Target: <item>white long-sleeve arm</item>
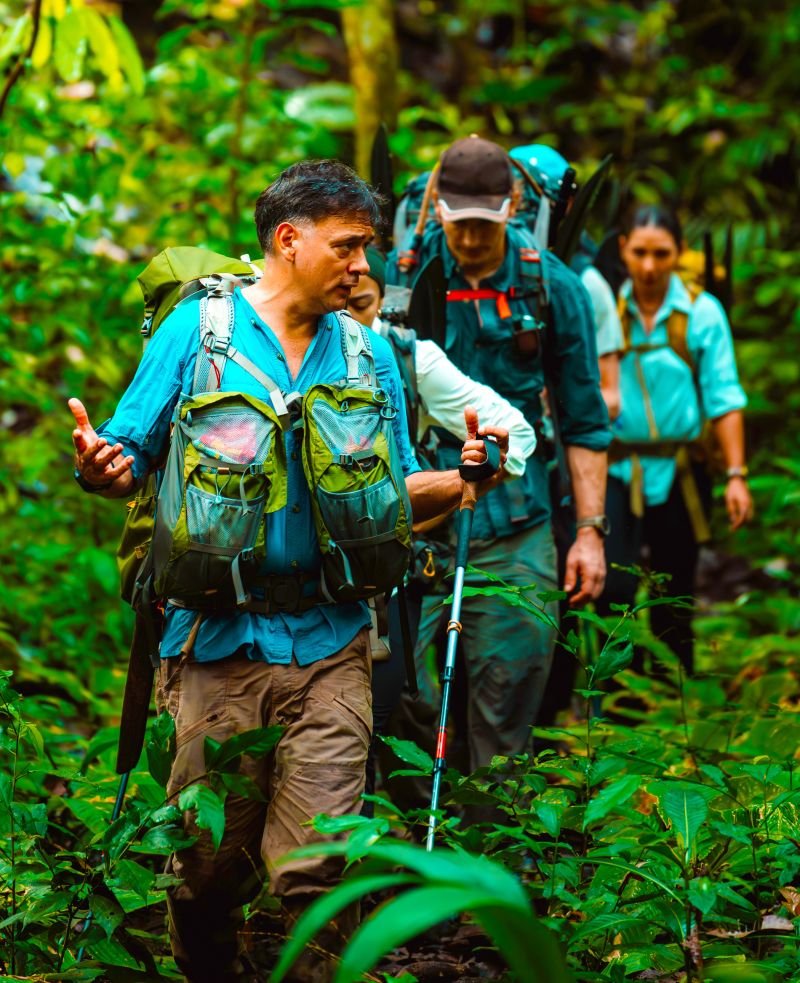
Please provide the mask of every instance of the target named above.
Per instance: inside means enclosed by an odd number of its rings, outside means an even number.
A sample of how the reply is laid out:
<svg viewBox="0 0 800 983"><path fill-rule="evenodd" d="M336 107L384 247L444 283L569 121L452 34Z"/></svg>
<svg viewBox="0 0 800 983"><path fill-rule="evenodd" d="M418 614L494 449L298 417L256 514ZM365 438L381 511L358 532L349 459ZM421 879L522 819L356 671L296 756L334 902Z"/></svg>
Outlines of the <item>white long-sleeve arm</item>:
<svg viewBox="0 0 800 983"><path fill-rule="evenodd" d="M415 362L418 390L422 402L419 425L420 435L431 425L443 427L460 440L466 439L464 409L469 404L476 408L480 423L505 427L509 433L509 449L505 470L511 475L518 477L524 473L526 460L533 454L536 446L535 432L525 419L522 413L488 386L474 381L459 370L448 358L443 350L431 340L417 340L415 347Z"/></svg>

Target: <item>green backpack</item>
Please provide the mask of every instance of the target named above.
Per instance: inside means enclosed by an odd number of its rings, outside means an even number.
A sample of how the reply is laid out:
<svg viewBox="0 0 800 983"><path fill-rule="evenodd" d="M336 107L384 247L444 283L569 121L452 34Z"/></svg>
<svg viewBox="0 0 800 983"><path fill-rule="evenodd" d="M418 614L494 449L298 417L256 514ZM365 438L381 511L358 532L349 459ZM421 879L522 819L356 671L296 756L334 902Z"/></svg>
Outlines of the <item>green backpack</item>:
<svg viewBox="0 0 800 983"><path fill-rule="evenodd" d="M391 423L397 411L377 384L369 330L344 312L339 312L342 348L347 364L347 378L337 385L319 384L310 387L302 402L303 465L312 501L312 511L323 561L321 590L324 597L334 601L352 601L382 594L403 583L412 557L411 510Z"/></svg>
<svg viewBox="0 0 800 983"><path fill-rule="evenodd" d="M144 319L141 331L144 347L163 321L179 303L188 298L207 291L206 278L217 275L230 279L233 285L252 283L261 273L247 258L237 260L199 247L170 247L157 254L138 278L144 301ZM156 470L149 473L127 507L128 511L117 552L121 597L134 607L138 601L136 584L149 553L153 536L156 501L162 470Z"/></svg>
<svg viewBox="0 0 800 983"><path fill-rule="evenodd" d="M286 506L286 461L282 430L303 427L302 456L322 558L321 599L345 603L387 592L403 581L411 555L411 512L391 423L396 412L377 383L369 331L343 312L337 313L348 376L339 383L313 385L304 396L284 397L277 384L232 346L233 290L246 275L234 269L201 280L200 337L192 393L176 405L169 453L161 480L151 475L132 503L119 552L124 596L134 605L153 596L196 609L230 610L246 606L266 554L264 516ZM272 406L244 393L218 392L226 358L233 359L268 389ZM171 301L197 291L173 284L163 294ZM156 303L144 323L157 326L165 315ZM154 268L156 279L166 264L158 256L146 272Z"/></svg>

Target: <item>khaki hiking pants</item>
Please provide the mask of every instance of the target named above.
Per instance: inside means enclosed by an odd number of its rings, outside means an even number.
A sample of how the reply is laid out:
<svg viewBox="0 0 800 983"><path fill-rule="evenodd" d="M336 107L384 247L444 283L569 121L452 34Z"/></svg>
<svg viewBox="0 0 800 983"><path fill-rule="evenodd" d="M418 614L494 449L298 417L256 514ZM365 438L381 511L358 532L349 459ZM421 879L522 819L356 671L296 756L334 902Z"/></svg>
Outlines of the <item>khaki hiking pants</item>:
<svg viewBox="0 0 800 983"><path fill-rule="evenodd" d="M180 790L193 782L204 782L204 737L223 742L238 732L278 724L286 728L274 752L259 759L243 755L240 771L258 785L266 801L260 802L230 794L225 805L225 831L219 851L214 851L208 831L198 829L190 813L185 814L185 827L199 838L194 845L173 855L168 867L181 881L167 892L171 943L177 965L191 983L221 983L244 978L237 950L238 909L258 893L267 870L271 892L281 898L290 923L320 894L338 883L343 868L340 858L312 858L280 863L281 858L292 849L322 839L307 823L318 813L337 815L360 812L372 721L368 629L363 629L339 652L308 666L274 665L237 656L202 664L187 656L162 660L158 678L159 705L169 711L176 723L176 752L167 789L174 802ZM326 982L331 976L330 961L311 952L288 979ZM357 923L357 912L351 909L328 934L326 949L338 949Z"/></svg>

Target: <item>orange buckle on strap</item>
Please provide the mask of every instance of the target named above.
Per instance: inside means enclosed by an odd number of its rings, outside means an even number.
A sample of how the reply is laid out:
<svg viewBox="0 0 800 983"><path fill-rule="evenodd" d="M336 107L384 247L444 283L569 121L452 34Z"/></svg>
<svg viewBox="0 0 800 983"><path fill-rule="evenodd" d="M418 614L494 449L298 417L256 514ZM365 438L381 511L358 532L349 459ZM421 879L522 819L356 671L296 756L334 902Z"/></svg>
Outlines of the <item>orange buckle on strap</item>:
<svg viewBox="0 0 800 983"><path fill-rule="evenodd" d="M400 271L406 273L418 265L419 261L417 250L410 250L398 254L397 264Z"/></svg>
<svg viewBox="0 0 800 983"><path fill-rule="evenodd" d="M519 251L519 257L522 262L540 262L540 254L539 250L531 248L521 248Z"/></svg>

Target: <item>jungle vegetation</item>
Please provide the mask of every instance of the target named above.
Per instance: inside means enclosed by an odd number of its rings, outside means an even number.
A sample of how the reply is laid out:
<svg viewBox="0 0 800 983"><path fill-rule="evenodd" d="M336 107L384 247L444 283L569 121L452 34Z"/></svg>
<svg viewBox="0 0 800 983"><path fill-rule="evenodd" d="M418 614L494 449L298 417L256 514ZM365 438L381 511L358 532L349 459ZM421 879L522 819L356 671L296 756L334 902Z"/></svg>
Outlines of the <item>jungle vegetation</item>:
<svg viewBox="0 0 800 983"><path fill-rule="evenodd" d="M120 819L109 823L117 786L114 759L132 616L119 600L115 551L125 506L84 496L73 482L68 397L80 394L96 423L109 416L140 358L141 300L135 277L159 249L180 243L257 254L250 210L256 195L282 168L302 157L338 156L364 170L376 124L389 123L398 192L453 139L477 131L508 146L535 141L556 145L586 178L607 153L614 154L613 181L592 217L592 232L604 234L629 198L677 205L694 248L708 230L719 247L732 224L735 244L733 328L740 371L749 399L747 426L757 520L733 539L719 512L699 608L699 675L687 681L647 629L646 608L602 623L589 611L568 621L561 651L587 667L579 695L585 717L541 736L562 749L497 763L502 774L452 775L440 850L431 858L385 834L421 821L380 798L375 820L318 818L320 830L350 835L332 846L353 858L352 897L383 891L368 932L355 940L339 979L415 979L414 972L386 955L409 938L465 911L499 953L491 972L510 979L771 981L800 979L800 835L797 751L800 728L799 486L800 334L800 84L796 66L800 8L789 0L759 6L748 0L444 0L135 0L0 0L0 331L0 967L0 979L74 980L175 978L163 926L164 858L182 839L179 808L164 801L170 721L156 718ZM252 734L245 742L208 749L210 789L188 789L180 801L218 838L238 754L262 752L274 735ZM457 806L493 800L508 817L503 825L470 828L457 821ZM667 665L666 679L639 677L626 668L634 641ZM395 744L399 770L428 771L431 761L415 747ZM602 715L632 691L647 709L612 723ZM263 895L247 911L254 950L272 903ZM537 596L493 585L515 612L537 608ZM612 676L622 688L605 695Z"/></svg>

